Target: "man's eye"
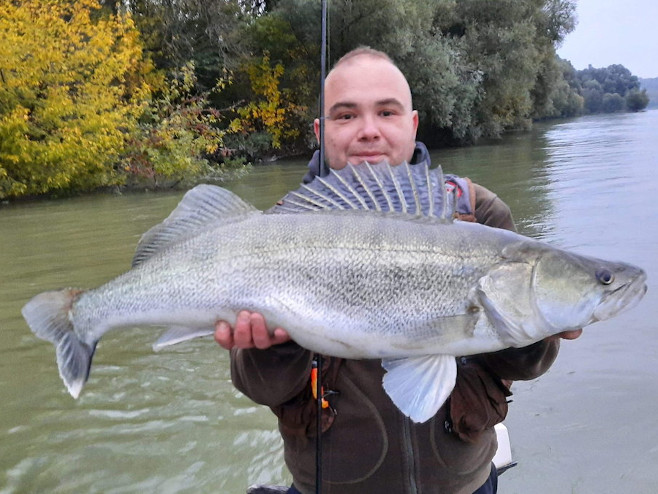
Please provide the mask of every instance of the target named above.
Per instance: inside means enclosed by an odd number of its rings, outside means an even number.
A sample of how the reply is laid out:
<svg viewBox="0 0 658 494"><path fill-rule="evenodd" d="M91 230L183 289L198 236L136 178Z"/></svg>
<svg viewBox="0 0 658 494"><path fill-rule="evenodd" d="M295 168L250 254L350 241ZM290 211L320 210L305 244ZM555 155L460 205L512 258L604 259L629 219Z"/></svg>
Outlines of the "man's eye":
<svg viewBox="0 0 658 494"><path fill-rule="evenodd" d="M384 110L380 112L380 115L384 117L389 117L395 115L395 114L393 111L389 110Z"/></svg>
<svg viewBox="0 0 658 494"><path fill-rule="evenodd" d="M354 118L354 115L352 114L343 114L339 115L334 119L339 120L349 120Z"/></svg>

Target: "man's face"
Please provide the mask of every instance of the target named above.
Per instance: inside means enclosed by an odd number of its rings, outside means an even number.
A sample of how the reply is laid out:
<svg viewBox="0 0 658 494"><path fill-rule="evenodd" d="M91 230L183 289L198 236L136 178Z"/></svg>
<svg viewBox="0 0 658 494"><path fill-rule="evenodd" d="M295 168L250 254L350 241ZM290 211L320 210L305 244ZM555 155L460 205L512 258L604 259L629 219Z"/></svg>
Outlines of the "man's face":
<svg viewBox="0 0 658 494"><path fill-rule="evenodd" d="M402 73L393 65L386 60L362 54L343 63L331 71L325 82L325 157L330 167L336 169L344 168L347 163L358 164L365 161L375 163L385 160L394 165L410 160L413 154L418 120L417 111L412 111L410 89ZM316 136L319 141L319 120L315 119L314 126Z"/></svg>

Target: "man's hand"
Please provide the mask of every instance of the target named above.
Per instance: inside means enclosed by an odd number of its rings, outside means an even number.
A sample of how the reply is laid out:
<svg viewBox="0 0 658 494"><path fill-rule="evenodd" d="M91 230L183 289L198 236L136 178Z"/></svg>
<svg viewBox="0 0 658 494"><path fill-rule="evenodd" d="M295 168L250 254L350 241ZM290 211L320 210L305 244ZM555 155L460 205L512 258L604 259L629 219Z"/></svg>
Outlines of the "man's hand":
<svg viewBox="0 0 658 494"><path fill-rule="evenodd" d="M267 329L264 318L262 314L245 311L239 312L236 320L235 327L232 329L229 323L225 321L220 321L216 322L214 337L218 344L224 348L229 350L235 347L242 349L256 348L261 349L266 349L274 345L284 343L291 340L290 336L283 328L276 328L271 335Z"/></svg>

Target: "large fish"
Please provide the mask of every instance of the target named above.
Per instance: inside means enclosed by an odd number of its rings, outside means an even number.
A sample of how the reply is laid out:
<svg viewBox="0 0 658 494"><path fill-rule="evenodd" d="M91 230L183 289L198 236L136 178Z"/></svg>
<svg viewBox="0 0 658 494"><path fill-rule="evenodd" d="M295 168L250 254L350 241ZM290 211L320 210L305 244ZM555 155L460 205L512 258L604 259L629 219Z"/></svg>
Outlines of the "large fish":
<svg viewBox="0 0 658 494"><path fill-rule="evenodd" d="M284 327L302 347L328 355L354 359L381 359L386 372L383 385L395 404L414 421L423 422L433 416L452 391L456 375L455 357L529 345L546 337L609 318L638 301L646 291L644 271L629 264L605 261L571 253L505 230L450 219L452 209L440 169L431 170L425 165L363 165L345 168L298 190L283 201L292 214L264 214L220 186L199 186L189 191L169 217L142 237L130 271L89 292L72 289L40 293L25 305L22 312L34 334L55 344L59 372L70 394L77 397L86 381L97 342L109 329L148 325L170 327L156 344L156 348L210 333L217 319L233 320L243 308L262 313L270 327Z"/></svg>

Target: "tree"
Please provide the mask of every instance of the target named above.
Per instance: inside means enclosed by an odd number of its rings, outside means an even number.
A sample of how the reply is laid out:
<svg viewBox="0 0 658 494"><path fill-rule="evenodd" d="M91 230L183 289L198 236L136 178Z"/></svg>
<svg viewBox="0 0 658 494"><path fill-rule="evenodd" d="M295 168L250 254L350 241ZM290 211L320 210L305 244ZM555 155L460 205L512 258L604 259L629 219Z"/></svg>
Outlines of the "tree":
<svg viewBox="0 0 658 494"><path fill-rule="evenodd" d="M223 96L231 109L230 128L235 132L227 137L227 144L249 158L261 157L275 149L277 153L284 154L308 149L312 136L309 123L317 114L317 94L319 86L319 39L313 40L306 39L305 25L301 24L295 29L284 13L280 10L261 16L243 31L245 49L252 55L243 57L240 66L232 72L234 82ZM315 8L309 1L305 3L306 8Z"/></svg>
<svg viewBox="0 0 658 494"><path fill-rule="evenodd" d="M190 62L194 64L198 85L202 91L211 89L217 80L223 76L223 69L234 69L240 64L242 56L246 54L242 39L243 31L253 18L272 6L272 1L246 2L242 0L131 0L119 1L112 0L113 10L125 10L131 14L144 40L145 48L151 55L160 69L176 70Z"/></svg>
<svg viewBox="0 0 658 494"><path fill-rule="evenodd" d="M532 110L532 99L530 93L540 66L542 47L537 45L537 30L535 17L537 13L537 2L528 1L506 0L491 2L484 0L465 0L456 3L456 18L460 20L464 34L460 38L460 47L468 64L482 73L483 98L478 101L474 111L475 117L474 124L482 135L497 137L507 129L528 127Z"/></svg>
<svg viewBox="0 0 658 494"><path fill-rule="evenodd" d="M582 93L584 100L585 109L586 113L597 113L602 111L603 97L604 93L600 83L595 80L586 80L582 86Z"/></svg>
<svg viewBox="0 0 658 494"><path fill-rule="evenodd" d="M604 113L612 113L620 111L624 109L625 105L625 101L623 97L617 93L605 93L602 99L602 103L601 108Z"/></svg>
<svg viewBox="0 0 658 494"><path fill-rule="evenodd" d="M538 120L549 118L575 117L582 114L584 109L584 99L581 95L582 90L578 82L576 72L570 62L561 59L554 55L544 60L535 85L532 92L533 100L533 119Z"/></svg>
<svg viewBox="0 0 658 494"><path fill-rule="evenodd" d="M528 127L532 117L555 116L562 112L553 103L558 100L573 110L581 99L561 78L561 67L555 61L555 47L575 25L574 2L570 0L462 0L458 2L443 0L337 0L329 5L329 62L333 63L346 52L360 45L366 45L386 52L391 56L408 78L416 107L422 115L419 136L433 144L445 142L470 142L481 136L498 136L507 129ZM289 91L291 100L307 108L314 109L319 83L320 2L308 0L279 0L273 9L258 17L248 29L248 50L257 58L268 52L273 63L280 63L285 67L279 82L281 90ZM237 87L245 86L247 79L236 73Z"/></svg>
<svg viewBox="0 0 658 494"><path fill-rule="evenodd" d="M130 16L98 16L100 7L94 0L65 1L25 0L21 2L3 2L0 6L0 73L2 80L0 87L0 198L93 188L116 183L119 179L113 166L123 147L126 135L135 127L142 103L149 97L150 89L146 81L153 68L143 57L138 35Z"/></svg>
<svg viewBox="0 0 658 494"><path fill-rule="evenodd" d="M577 20L576 17L576 6L573 0L547 0L541 8L541 13L538 17L538 26L543 35L553 43L561 44L567 34L571 33L575 29Z"/></svg>
<svg viewBox="0 0 658 494"><path fill-rule="evenodd" d="M577 72L568 60L563 60L556 56L557 62L562 71L562 78L558 81L557 86L553 92L552 97L554 107L558 113L559 117L572 117L580 115L584 112L584 106L585 102L583 97L580 93L581 87L577 76Z"/></svg>
<svg viewBox="0 0 658 494"><path fill-rule="evenodd" d="M244 164L243 160L231 159L222 144L226 131L219 128L220 112L209 106L209 92L195 92L196 80L194 66L191 62L178 70L172 71L158 93L158 97L145 106L137 127L128 139L127 146L120 158L121 171L126 175L126 180L141 186L161 187L193 183L200 178L206 181L223 179L225 174ZM231 81L223 80L218 82L215 90L220 91Z"/></svg>
<svg viewBox="0 0 658 494"><path fill-rule="evenodd" d="M259 62L251 64L246 68L251 84L253 100L237 109L238 118L234 119L231 125L231 130L235 132L260 133L265 132L271 140L271 146L275 149L281 148L282 142L287 139L294 139L300 135L299 127L291 124L291 117L296 113L303 111L303 107L299 108L286 97L286 91L281 90L279 82L284 72L283 64L278 63L273 66L270 62L269 55L266 53Z"/></svg>
<svg viewBox="0 0 658 494"><path fill-rule="evenodd" d="M590 65L588 68L577 72L578 84L581 88L581 93L585 101L585 109L586 113L614 112L626 109L637 111L646 107L648 101L643 105L644 98L641 94L639 79L622 65L616 64L605 68L595 68Z"/></svg>
<svg viewBox="0 0 658 494"><path fill-rule="evenodd" d="M647 93L646 89L638 90L640 89L633 89L627 93L625 100L626 106L629 111L637 112L644 109L648 106L649 102L649 97Z"/></svg>

